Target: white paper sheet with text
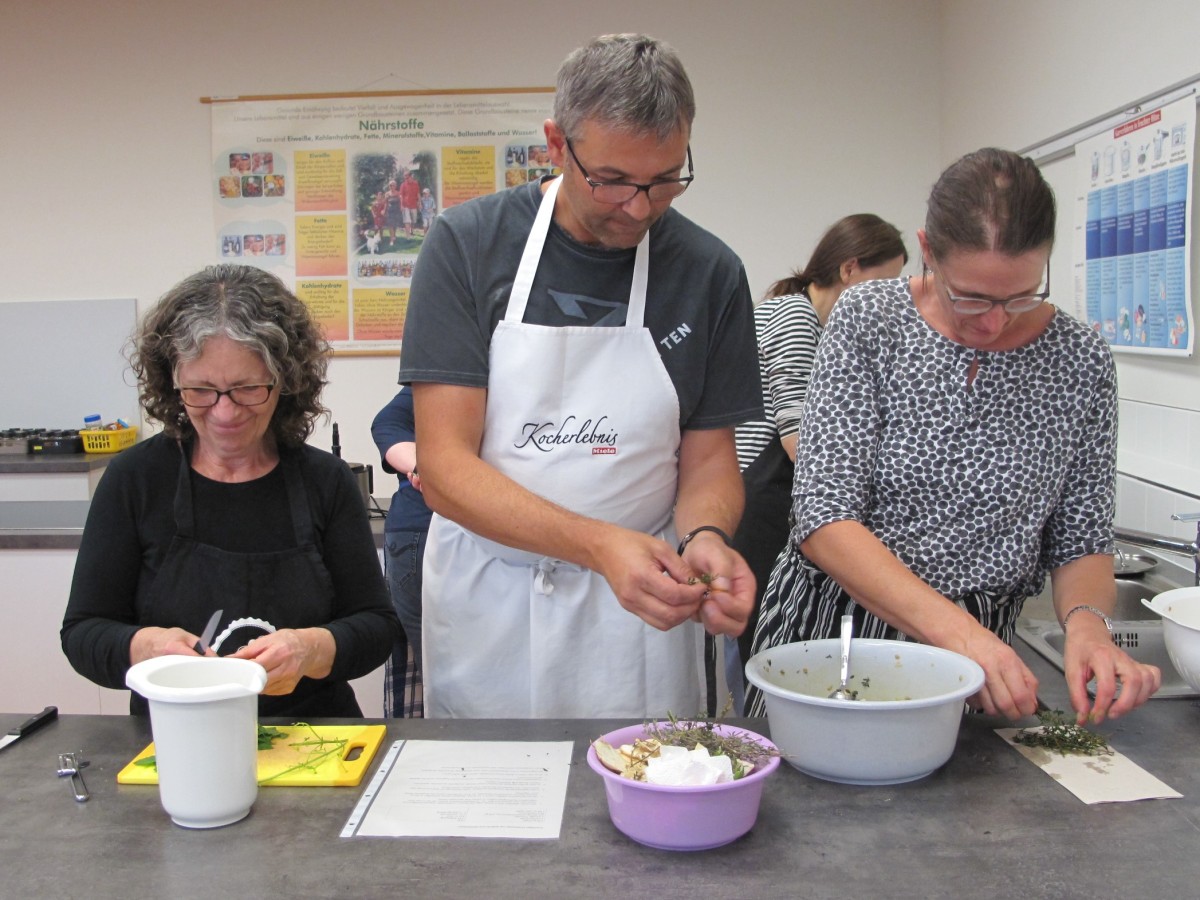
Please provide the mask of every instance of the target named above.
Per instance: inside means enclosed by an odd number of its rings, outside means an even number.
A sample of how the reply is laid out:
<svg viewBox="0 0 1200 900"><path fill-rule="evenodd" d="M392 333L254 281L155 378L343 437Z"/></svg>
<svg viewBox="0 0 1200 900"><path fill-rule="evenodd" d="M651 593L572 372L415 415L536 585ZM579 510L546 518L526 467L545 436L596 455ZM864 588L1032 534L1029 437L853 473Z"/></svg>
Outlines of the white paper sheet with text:
<svg viewBox="0 0 1200 900"><path fill-rule="evenodd" d="M399 753L389 753L391 765L355 831L355 836L397 837L418 836L553 839L559 838L573 742L503 742L410 740L397 742Z"/></svg>

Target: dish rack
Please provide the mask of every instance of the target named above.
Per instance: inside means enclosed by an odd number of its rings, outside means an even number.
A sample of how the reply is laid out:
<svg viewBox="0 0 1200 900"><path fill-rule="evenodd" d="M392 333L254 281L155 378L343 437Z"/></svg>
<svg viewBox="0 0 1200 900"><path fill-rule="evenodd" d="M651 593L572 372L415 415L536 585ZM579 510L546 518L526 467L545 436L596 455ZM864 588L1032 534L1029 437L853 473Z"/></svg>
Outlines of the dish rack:
<svg viewBox="0 0 1200 900"><path fill-rule="evenodd" d="M117 429L98 429L83 430L79 432L84 444L84 452L97 454L108 453L114 453L133 445L137 439L137 426L127 428Z"/></svg>

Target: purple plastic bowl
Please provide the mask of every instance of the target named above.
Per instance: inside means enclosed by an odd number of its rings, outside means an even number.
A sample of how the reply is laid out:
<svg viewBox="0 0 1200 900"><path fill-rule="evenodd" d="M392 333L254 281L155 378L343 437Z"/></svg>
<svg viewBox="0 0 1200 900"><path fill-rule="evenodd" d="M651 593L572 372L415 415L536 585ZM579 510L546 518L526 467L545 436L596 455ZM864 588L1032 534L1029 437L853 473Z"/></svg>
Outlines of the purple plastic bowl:
<svg viewBox="0 0 1200 900"><path fill-rule="evenodd" d="M779 757L774 756L742 779L714 785L686 786L655 785L628 779L602 766L593 747L589 746L587 760L590 767L604 778L610 817L616 828L636 842L658 849L691 851L715 848L732 842L750 830L756 821L765 779L779 767ZM601 738L616 748L646 736L645 725L635 725L608 733ZM775 749L775 745L762 736L748 730L717 724L716 732L727 735L743 735L761 742L766 748Z"/></svg>

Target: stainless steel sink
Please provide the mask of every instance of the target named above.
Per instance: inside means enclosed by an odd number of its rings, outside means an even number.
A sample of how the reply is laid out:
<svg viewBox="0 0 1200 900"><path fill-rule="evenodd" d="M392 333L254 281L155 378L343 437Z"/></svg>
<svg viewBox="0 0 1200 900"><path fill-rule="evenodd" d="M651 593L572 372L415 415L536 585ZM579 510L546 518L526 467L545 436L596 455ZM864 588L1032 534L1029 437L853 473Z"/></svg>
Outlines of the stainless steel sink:
<svg viewBox="0 0 1200 900"><path fill-rule="evenodd" d="M1186 586L1155 572L1149 572L1137 578L1117 580L1117 600L1112 621L1114 642L1136 660L1157 666L1162 670L1162 684L1154 699L1200 696L1184 680L1174 668L1166 651L1161 619L1141 604L1141 598L1151 599L1160 592ZM1048 605L1049 586L1040 598L1031 598L1025 610L1036 615L1040 606L1042 618L1021 616L1015 632L1028 646L1061 671L1063 667L1062 655L1065 637L1062 627L1052 617L1052 607Z"/></svg>

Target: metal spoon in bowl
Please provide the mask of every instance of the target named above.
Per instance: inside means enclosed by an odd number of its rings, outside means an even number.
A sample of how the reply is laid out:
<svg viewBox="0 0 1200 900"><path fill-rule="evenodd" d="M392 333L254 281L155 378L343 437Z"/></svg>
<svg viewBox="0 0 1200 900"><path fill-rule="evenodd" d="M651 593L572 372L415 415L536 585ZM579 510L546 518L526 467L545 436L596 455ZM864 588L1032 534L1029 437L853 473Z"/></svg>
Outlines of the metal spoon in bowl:
<svg viewBox="0 0 1200 900"><path fill-rule="evenodd" d="M844 615L841 619L841 629L840 633L841 647L840 686L829 695L829 699L844 700L857 700L857 692L849 689L849 671L851 642L853 634L853 619L851 615Z"/></svg>

